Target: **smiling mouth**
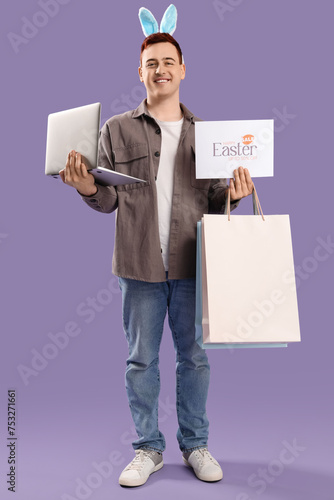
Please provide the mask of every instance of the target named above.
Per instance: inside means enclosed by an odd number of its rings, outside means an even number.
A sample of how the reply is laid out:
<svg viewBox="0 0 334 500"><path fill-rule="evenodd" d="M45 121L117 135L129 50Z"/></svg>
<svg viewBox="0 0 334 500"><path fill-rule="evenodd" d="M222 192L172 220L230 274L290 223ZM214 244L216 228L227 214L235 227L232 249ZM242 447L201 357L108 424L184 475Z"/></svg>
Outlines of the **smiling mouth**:
<svg viewBox="0 0 334 500"><path fill-rule="evenodd" d="M157 79L159 80L155 80L155 83L162 84L167 83L171 80L167 79Z"/></svg>

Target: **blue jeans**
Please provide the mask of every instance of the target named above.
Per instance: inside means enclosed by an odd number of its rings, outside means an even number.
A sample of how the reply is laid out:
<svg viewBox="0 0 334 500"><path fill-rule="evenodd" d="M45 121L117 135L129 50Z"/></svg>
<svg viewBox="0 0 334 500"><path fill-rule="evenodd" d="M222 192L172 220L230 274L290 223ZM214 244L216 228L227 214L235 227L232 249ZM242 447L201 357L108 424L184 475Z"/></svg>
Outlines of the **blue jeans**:
<svg viewBox="0 0 334 500"><path fill-rule="evenodd" d="M158 400L160 389L159 352L165 316L168 309L168 318L176 354L176 404L178 423L177 438L181 452L188 451L207 446L209 424L206 413L206 405L210 375L210 368L206 352L195 341L195 279L169 280L167 272L167 282L152 283L123 278L118 278L122 294L123 327L129 348L125 378L126 389L130 408L138 437L132 444L134 449L144 448L163 452L166 446L165 439L158 427Z"/></svg>

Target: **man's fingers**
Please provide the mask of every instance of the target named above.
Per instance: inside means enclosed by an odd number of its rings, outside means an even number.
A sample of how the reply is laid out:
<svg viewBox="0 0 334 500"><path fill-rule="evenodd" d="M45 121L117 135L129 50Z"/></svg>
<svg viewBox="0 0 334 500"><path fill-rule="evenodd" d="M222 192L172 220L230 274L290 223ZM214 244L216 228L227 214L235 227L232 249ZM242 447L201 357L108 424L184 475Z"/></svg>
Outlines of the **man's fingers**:
<svg viewBox="0 0 334 500"><path fill-rule="evenodd" d="M249 173L248 169L240 166L239 168L234 170L235 180L235 184L236 190L240 196L241 197L247 196L249 194L253 191L253 182Z"/></svg>
<svg viewBox="0 0 334 500"><path fill-rule="evenodd" d="M237 199L238 198L238 194L236 189L235 187L235 183L234 179L230 179L229 190L230 188L230 196L231 200Z"/></svg>
<svg viewBox="0 0 334 500"><path fill-rule="evenodd" d="M74 166L75 173L79 176L81 176L81 155L80 153L76 153L75 159Z"/></svg>
<svg viewBox="0 0 334 500"><path fill-rule="evenodd" d="M81 175L80 162L81 164L80 158L82 157L78 157L79 153L74 152L76 151L71 151L70 164L70 169L69 167L70 173L70 178L71 182L76 182L80 179Z"/></svg>
<svg viewBox="0 0 334 500"><path fill-rule="evenodd" d="M236 191L240 191L241 187L241 183L240 178L239 171L240 170L236 169L234 171L234 186Z"/></svg>
<svg viewBox="0 0 334 500"><path fill-rule="evenodd" d="M75 171L75 166L76 158L75 154L71 154L70 161L70 170L72 175L74 175Z"/></svg>
<svg viewBox="0 0 334 500"><path fill-rule="evenodd" d="M74 150L73 150L68 153L65 169L62 170L61 177L64 182L74 187L79 188L83 183L87 187L90 183L88 181L89 173L86 165L83 160L85 159L82 155Z"/></svg>
<svg viewBox="0 0 334 500"><path fill-rule="evenodd" d="M64 169L59 172L59 174L61 179L65 184L65 169Z"/></svg>
<svg viewBox="0 0 334 500"><path fill-rule="evenodd" d="M65 172L65 177L66 183L71 182L73 175L73 156L74 155L70 154L69 159L66 165Z"/></svg>
<svg viewBox="0 0 334 500"><path fill-rule="evenodd" d="M238 172L241 186L243 187L246 186L246 180L244 171L243 167L239 167Z"/></svg>
<svg viewBox="0 0 334 500"><path fill-rule="evenodd" d="M70 166L71 156L71 152L70 152L67 157L67 159L64 171L64 182L66 182L65 179L67 179L70 174Z"/></svg>
<svg viewBox="0 0 334 500"><path fill-rule="evenodd" d="M72 150L69 155L68 165L69 169L73 169L73 166L74 156L72 152Z"/></svg>
<svg viewBox="0 0 334 500"><path fill-rule="evenodd" d="M239 167L239 168L234 170L235 181L237 185L238 184L241 183L244 177L243 168L244 167Z"/></svg>
<svg viewBox="0 0 334 500"><path fill-rule="evenodd" d="M253 183L248 170L249 169L245 168L239 167L242 190L245 197L253 191Z"/></svg>
<svg viewBox="0 0 334 500"><path fill-rule="evenodd" d="M247 168L245 168L245 174L247 187L249 192L252 192L253 190L253 182L251 177Z"/></svg>
<svg viewBox="0 0 334 500"><path fill-rule="evenodd" d="M81 175L85 178L89 177L88 176L87 168L86 167L84 163L81 163L80 168L81 166Z"/></svg>

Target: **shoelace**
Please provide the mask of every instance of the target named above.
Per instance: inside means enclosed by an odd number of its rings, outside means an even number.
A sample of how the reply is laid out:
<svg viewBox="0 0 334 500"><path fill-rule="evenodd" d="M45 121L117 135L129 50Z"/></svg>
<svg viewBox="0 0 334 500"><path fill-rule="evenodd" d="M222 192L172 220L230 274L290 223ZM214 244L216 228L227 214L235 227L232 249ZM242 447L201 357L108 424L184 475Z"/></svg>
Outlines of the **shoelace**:
<svg viewBox="0 0 334 500"><path fill-rule="evenodd" d="M214 463L216 463L216 462L208 451L208 449L206 448L196 449L196 453L200 453L199 454L200 465L202 466L205 458L210 460Z"/></svg>
<svg viewBox="0 0 334 500"><path fill-rule="evenodd" d="M126 469L129 470L129 469L136 470L140 470L144 466L145 462L149 456L149 455L142 450L139 450L139 452L136 456L128 466Z"/></svg>

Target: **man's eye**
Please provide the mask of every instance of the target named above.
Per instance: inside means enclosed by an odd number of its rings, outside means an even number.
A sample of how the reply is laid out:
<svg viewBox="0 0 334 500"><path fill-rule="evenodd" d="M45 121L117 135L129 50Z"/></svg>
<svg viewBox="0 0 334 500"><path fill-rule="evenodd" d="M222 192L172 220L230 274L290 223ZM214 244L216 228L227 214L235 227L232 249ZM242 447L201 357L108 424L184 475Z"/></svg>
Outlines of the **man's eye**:
<svg viewBox="0 0 334 500"><path fill-rule="evenodd" d="M150 67L155 66L155 63L149 63L148 62L147 67Z"/></svg>

